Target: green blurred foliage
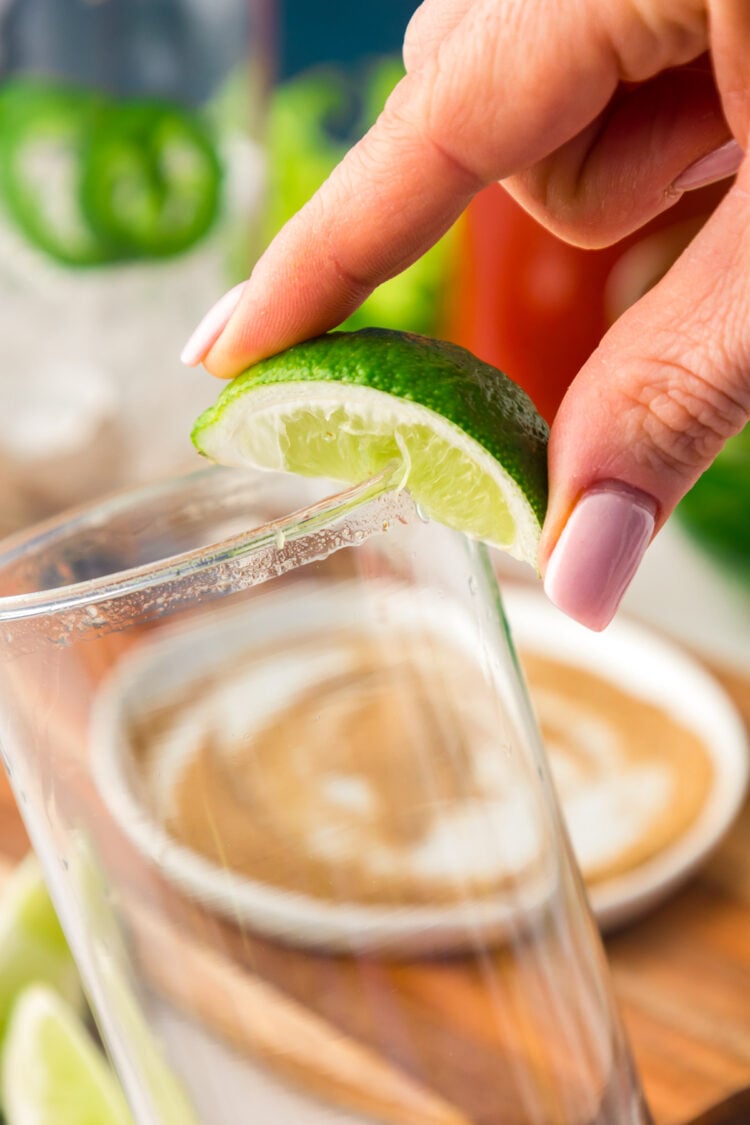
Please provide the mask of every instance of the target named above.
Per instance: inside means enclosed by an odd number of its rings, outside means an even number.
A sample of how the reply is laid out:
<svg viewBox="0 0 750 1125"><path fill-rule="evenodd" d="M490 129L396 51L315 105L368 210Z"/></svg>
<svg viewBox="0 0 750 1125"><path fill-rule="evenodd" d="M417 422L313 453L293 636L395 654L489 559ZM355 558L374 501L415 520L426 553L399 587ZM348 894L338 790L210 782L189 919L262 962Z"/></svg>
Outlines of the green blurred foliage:
<svg viewBox="0 0 750 1125"><path fill-rule="evenodd" d="M729 440L713 464L701 477L677 508L677 513L683 524L695 539L729 571L750 589L750 450L750 423L741 433Z"/></svg>
<svg viewBox="0 0 750 1125"><path fill-rule="evenodd" d="M271 102L268 135L269 177L266 242L310 198L351 146L375 120L388 95L404 73L400 59L395 57L384 57L359 68L356 73L329 67L314 68L277 87ZM380 286L342 326L348 329L377 326L434 335L441 321L446 282L450 269L455 239L451 232L403 273Z"/></svg>

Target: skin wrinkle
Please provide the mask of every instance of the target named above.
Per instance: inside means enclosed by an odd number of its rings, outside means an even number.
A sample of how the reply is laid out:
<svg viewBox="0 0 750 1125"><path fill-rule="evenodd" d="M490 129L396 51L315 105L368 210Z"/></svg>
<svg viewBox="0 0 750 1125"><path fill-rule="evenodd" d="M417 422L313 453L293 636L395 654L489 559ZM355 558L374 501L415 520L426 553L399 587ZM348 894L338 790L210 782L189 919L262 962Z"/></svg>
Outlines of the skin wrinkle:
<svg viewBox="0 0 750 1125"><path fill-rule="evenodd" d="M357 277L349 268L344 265L332 244L328 238L327 252L328 260L345 287L347 294L347 305L350 301L355 307L368 296L372 289L372 283L366 279Z"/></svg>
<svg viewBox="0 0 750 1125"><path fill-rule="evenodd" d="M563 99L555 83L538 83L538 73L548 70L551 59L550 42L536 34L533 4L517 0L499 6L504 27L498 28L498 0L479 0L469 10L460 26L421 67L413 110L414 118L424 120L428 137L455 138L449 150L461 166L469 164L469 153L482 185L507 176L512 163L514 172L539 158L538 143L527 153L531 136L527 139L518 122L523 115L529 134L548 134L559 139L551 149L580 130L589 102L577 91ZM483 111L480 131L476 103L468 96L464 76L468 74L497 76L481 102ZM556 44L554 66L574 68L577 57L577 44L568 44L564 34ZM504 53L510 37L525 37L524 66ZM532 119L527 113L514 115L514 105L533 105ZM613 80L612 89L596 96L603 106L614 88ZM599 64L592 79L595 86L602 83ZM456 37L471 25L471 38ZM505 121L509 113L513 123L509 131ZM567 62L559 56L569 54Z"/></svg>
<svg viewBox="0 0 750 1125"><path fill-rule="evenodd" d="M589 248L606 246L639 228L646 218L655 216L676 202L682 193L673 189L673 180L688 164L729 139L730 134L720 108L718 90L706 66L674 69L631 91L620 88L602 114L570 142L528 171L505 182L512 195L543 224L570 243ZM642 185L644 175L648 181L660 176L667 184L655 184L644 193ZM645 111L651 103L659 106L659 111L650 115Z"/></svg>
<svg viewBox="0 0 750 1125"><path fill-rule="evenodd" d="M631 433L632 449L635 460L653 471L666 471L679 478L684 478L686 471L700 470L701 466L716 456L727 440L741 429L750 409L750 386L744 396L740 394L736 397L717 385L710 377L675 359L650 356L646 364L647 371L657 367L659 374L645 382L637 383L632 391L627 385L619 389L626 405L623 413L628 417L622 431Z"/></svg>
<svg viewBox="0 0 750 1125"><path fill-rule="evenodd" d="M673 0L669 13L665 13L666 3L662 0L631 0L625 5L600 4L599 15L604 21L605 33L613 51L620 79L625 82L640 82L663 70L692 60L705 51L709 32L705 1L699 0L690 5L687 0ZM614 13L618 26L614 27L607 21ZM692 17L688 13L692 6Z"/></svg>
<svg viewBox="0 0 750 1125"><path fill-rule="evenodd" d="M350 151L345 160L331 176L337 176L336 189L341 195L342 209L346 208L349 198L356 194L356 185L364 179L377 186L377 191L388 198L389 185L382 171L387 167L389 176L397 176L398 172L385 163L381 154L386 154L390 144L399 144L414 134L414 127L398 106L391 105L388 116L381 115L377 149L358 146ZM333 248L336 231L326 228L317 236L326 242L329 259L341 278L354 283L360 300L364 299L376 284L398 273L412 263L419 254L404 255L400 241L384 245L380 254L370 253L367 258L367 271L360 271L352 267L339 255L334 256ZM467 170L430 139L424 138L439 164L448 164L452 173L451 182L455 182L458 176L464 182L456 186L456 218L480 184L472 172ZM381 215L390 214L406 223L404 207L384 207L380 204ZM433 178L441 173L438 169L430 173ZM442 230L436 230L435 238L442 234Z"/></svg>
<svg viewBox="0 0 750 1125"><path fill-rule="evenodd" d="M450 151L447 145L428 133L423 131L421 138L446 164L450 166L452 171L457 173L466 180L466 191L472 195L481 190L485 183L476 171L468 167L466 163Z"/></svg>
<svg viewBox="0 0 750 1125"><path fill-rule="evenodd" d="M682 354L691 354L684 347L688 339L696 355L705 354L707 343L713 351L709 361L720 382L726 381L729 372L743 392L743 383L750 383L750 330L750 295L741 282L748 280L746 263L750 260L750 229L746 228L739 237L719 251L695 253L695 283L688 308L683 314L679 329ZM735 204L738 198L747 198L747 194L735 185L731 191L731 199ZM693 248L689 246L683 256L689 261ZM697 284L699 277L704 283L700 291Z"/></svg>
<svg viewBox="0 0 750 1125"><path fill-rule="evenodd" d="M435 52L443 41L462 23L469 9L478 0L466 0L460 5L454 0L426 0L415 11L410 19L405 33L402 54L404 65L407 72L411 72L419 68L429 56Z"/></svg>
<svg viewBox="0 0 750 1125"><path fill-rule="evenodd" d="M605 197L596 190L601 184L592 182L591 166L596 157L596 139L589 144L584 133L573 141L585 144L585 153L580 162L566 169L555 161L556 153L547 163L547 173L539 175L543 166L538 164L532 172L533 178L531 189L527 189L524 175L515 176L505 181L511 194L523 205L532 204L526 208L558 237L572 245L587 249L600 249L631 233L632 223L612 229L612 215ZM599 120L596 131L600 137L607 126ZM629 170L624 166L620 176L625 177ZM521 183L520 192L514 185Z"/></svg>
<svg viewBox="0 0 750 1125"><path fill-rule="evenodd" d="M478 171L468 166L466 162L452 152L446 143L431 132L429 113L423 122L414 119L414 114L407 115L402 109L405 99L401 97L398 86L388 98L385 108L388 118L399 123L405 136L415 136L417 144L424 143L446 164L451 172L456 173L464 182L464 190L469 198L486 185L487 181ZM432 65L439 68L439 60L435 60Z"/></svg>
<svg viewBox="0 0 750 1125"><path fill-rule="evenodd" d="M747 275L742 264L750 259L750 238L746 237L744 246L740 239L728 267L719 262L719 275L713 290L714 309L721 309L722 314L720 332L716 332L716 311L713 317L706 316L705 331L714 348L720 350L718 369L725 372L731 370L735 372L741 388L750 390L750 295L738 288L737 279Z"/></svg>
<svg viewBox="0 0 750 1125"><path fill-rule="evenodd" d="M416 148L422 143L427 144L432 152L437 155L440 161L448 166L448 171L458 175L463 182L456 190L458 194L466 196L466 201L484 186L486 182L475 169L471 168L430 132L428 121L422 122L414 118L414 114L405 112L404 105L408 107L410 103L403 98L399 99L400 85L390 96L386 104L388 115L381 115L387 123L383 127L395 132L394 125L398 125L403 137L411 139ZM451 175L451 182L455 181L455 175Z"/></svg>
<svg viewBox="0 0 750 1125"><path fill-rule="evenodd" d="M465 130L467 123L466 119L472 115L472 108L466 105L462 121L459 111L460 107L446 95L445 86L450 83L454 68L449 52L452 37L449 37L423 65L419 73L421 81L421 96L416 103L417 112L415 116L422 121L421 133L434 141L436 134L441 133L447 136L453 134L459 138ZM482 65L479 59L466 63L476 69ZM453 162L459 167L463 166L463 162L456 155ZM482 175L479 180L484 184L488 182L488 178Z"/></svg>
<svg viewBox="0 0 750 1125"><path fill-rule="evenodd" d="M542 213L555 216L555 230L561 237L564 230L570 230L585 217L587 224L591 225L591 216L584 216L581 203L586 191L586 182L591 159L596 146L607 127L612 111L611 104L577 136L567 143L568 153L581 149L582 155L579 160L570 162L570 166L562 169L562 175L557 163L559 150L543 161L528 173L523 173L511 178L511 185L517 183L532 191ZM600 205L604 208L605 204L602 200Z"/></svg>

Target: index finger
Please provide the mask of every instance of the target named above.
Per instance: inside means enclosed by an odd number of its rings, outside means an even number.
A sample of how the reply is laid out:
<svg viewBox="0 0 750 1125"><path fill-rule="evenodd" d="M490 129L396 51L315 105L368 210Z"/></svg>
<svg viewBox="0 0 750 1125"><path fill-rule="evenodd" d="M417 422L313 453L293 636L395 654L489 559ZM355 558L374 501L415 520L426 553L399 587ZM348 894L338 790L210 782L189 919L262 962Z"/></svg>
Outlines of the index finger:
<svg viewBox="0 0 750 1125"><path fill-rule="evenodd" d="M666 0L651 0L666 25L663 41L654 30L654 12L646 22L641 10L649 4L612 0L602 7L597 0L559 0L551 7L546 0L477 0L442 44L397 86L375 125L345 158L310 201L277 236L257 264L226 327L202 359L212 374L231 377L250 363L340 323L377 286L412 263L449 228L479 188L531 165L571 138L601 112L621 78L639 79L698 54L705 47L697 24L694 35L673 33L678 11L695 7Z"/></svg>

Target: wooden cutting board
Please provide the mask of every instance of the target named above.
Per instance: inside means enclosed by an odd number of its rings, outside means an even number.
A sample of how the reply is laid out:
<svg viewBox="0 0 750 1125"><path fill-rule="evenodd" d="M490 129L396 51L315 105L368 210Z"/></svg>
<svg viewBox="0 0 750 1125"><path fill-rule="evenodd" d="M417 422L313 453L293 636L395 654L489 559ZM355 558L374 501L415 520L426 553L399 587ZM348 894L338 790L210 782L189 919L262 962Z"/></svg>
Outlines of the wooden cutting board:
<svg viewBox="0 0 750 1125"><path fill-rule="evenodd" d="M658 1125L678 1125L750 1084L750 803L710 862L681 891L648 916L607 940L607 950L618 996L647 1095ZM712 666L711 670L731 694L750 729L750 682L727 670ZM750 1123L750 1103L736 1121Z"/></svg>
<svg viewBox="0 0 750 1125"><path fill-rule="evenodd" d="M677 1125L688 1121L750 1083L750 805L715 856L690 884L649 916L609 939L607 946L616 989L646 1091L657 1125ZM267 943L254 943L252 961L276 987L282 987L292 1005L282 1013L291 1028L301 1018L304 1034L315 1037L326 1029L305 1020L305 1012L297 1002L309 987L303 955L290 975L288 956L276 979L273 948ZM0 859L17 860L27 849L26 836L4 776L0 785ZM750 723L750 683L714 668ZM355 1053L341 1060L342 1072L350 1065L378 1068L376 1054ZM423 1092L418 1085L400 1091L399 1096L419 1100ZM459 996L462 1020L468 1027L473 1016ZM409 985L417 1002L420 998L419 972ZM447 1006L452 1002L448 981L439 991ZM222 966L209 967L218 987L222 982ZM737 1125L750 1120L750 1108L735 1118ZM179 974L171 986L179 990L184 974Z"/></svg>

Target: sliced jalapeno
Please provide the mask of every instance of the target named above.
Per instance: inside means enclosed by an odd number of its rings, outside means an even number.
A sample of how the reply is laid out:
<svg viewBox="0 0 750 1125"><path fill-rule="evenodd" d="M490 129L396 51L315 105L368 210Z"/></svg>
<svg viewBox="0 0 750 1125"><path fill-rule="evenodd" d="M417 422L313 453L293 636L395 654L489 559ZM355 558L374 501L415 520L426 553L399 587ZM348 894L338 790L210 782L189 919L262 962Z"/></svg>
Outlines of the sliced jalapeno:
<svg viewBox="0 0 750 1125"><path fill-rule="evenodd" d="M95 125L106 112L106 103L92 92L22 80L8 81L0 91L0 189L10 217L30 242L59 261L71 265L92 265L110 261L117 250L110 238L93 229L82 207L80 188L81 170Z"/></svg>
<svg viewBox="0 0 750 1125"><path fill-rule="evenodd" d="M202 125L179 108L155 101L123 103L97 123L86 153L81 186L82 205L90 225L102 241L117 247L121 256L166 256L185 250L204 235L212 223L219 206L221 171L210 137Z"/></svg>
<svg viewBox="0 0 750 1125"><path fill-rule="evenodd" d="M95 93L29 78L7 81L0 90L0 190L10 217L31 243L61 262L70 265L97 265L136 258L173 255L187 249L207 232L219 209L222 172L208 132L200 121L178 106L154 100L117 103Z"/></svg>

